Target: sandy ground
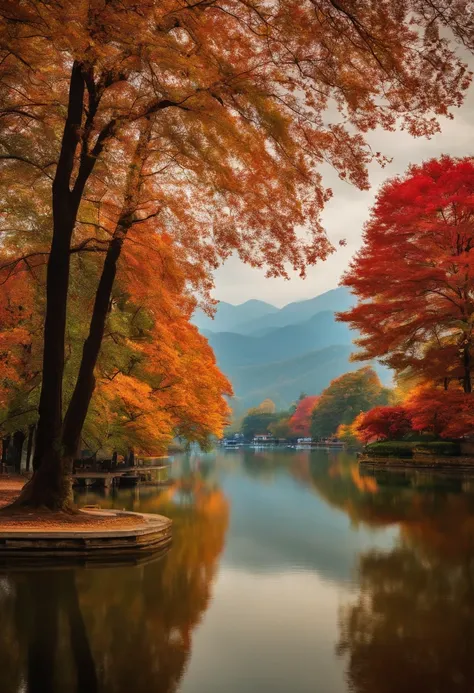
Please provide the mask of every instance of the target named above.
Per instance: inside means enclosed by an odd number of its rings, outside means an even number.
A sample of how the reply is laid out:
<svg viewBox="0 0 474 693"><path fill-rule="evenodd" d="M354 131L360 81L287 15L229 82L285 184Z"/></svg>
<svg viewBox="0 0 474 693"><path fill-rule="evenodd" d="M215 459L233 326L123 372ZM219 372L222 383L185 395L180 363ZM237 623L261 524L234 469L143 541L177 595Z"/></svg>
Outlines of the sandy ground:
<svg viewBox="0 0 474 693"><path fill-rule="evenodd" d="M59 512L52 512L44 510L23 510L10 514L0 513L0 532L15 529L52 531L62 530L73 531L84 529L91 531L96 527L99 531L106 528L113 529L130 529L134 527L144 525L145 521L136 517L124 516L115 518L107 517L88 516L83 513L72 514ZM24 478L0 475L0 509L13 502L26 482Z"/></svg>

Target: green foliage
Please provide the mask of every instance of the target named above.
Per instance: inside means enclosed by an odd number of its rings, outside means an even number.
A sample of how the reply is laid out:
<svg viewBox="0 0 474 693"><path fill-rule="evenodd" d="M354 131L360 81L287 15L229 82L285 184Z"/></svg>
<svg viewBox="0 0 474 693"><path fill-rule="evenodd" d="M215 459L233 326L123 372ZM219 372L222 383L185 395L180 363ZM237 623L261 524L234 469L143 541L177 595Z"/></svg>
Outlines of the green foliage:
<svg viewBox="0 0 474 693"><path fill-rule="evenodd" d="M460 446L458 442L444 441L428 441L430 442L417 443L414 449L414 453L425 454L440 456L456 456L460 454Z"/></svg>
<svg viewBox="0 0 474 693"><path fill-rule="evenodd" d="M260 412L252 411L255 413L249 413L244 419L242 423L242 432L247 439L253 438L257 434L264 434L269 432L269 426L278 420L279 416L274 413Z"/></svg>
<svg viewBox="0 0 474 693"><path fill-rule="evenodd" d="M395 457L412 458L414 449L417 444L410 441L382 441L372 443L366 446L365 450L370 456L379 457Z"/></svg>
<svg viewBox="0 0 474 693"><path fill-rule="evenodd" d="M323 392L317 406L313 412L311 430L312 436L316 438L322 438L335 435L339 426L351 424L358 415L362 412L368 411L374 407L386 405L389 399L389 390L383 387L378 376L371 367L365 367L355 371L347 373L335 379Z"/></svg>
<svg viewBox="0 0 474 693"><path fill-rule="evenodd" d="M376 457L399 457L410 458L415 454L424 454L436 456L456 456L460 454L460 446L458 442L433 440L422 441L418 440L390 441L382 441L372 443L366 446L365 451L370 455Z"/></svg>
<svg viewBox="0 0 474 693"><path fill-rule="evenodd" d="M271 423L268 430L275 437L281 439L285 439L287 440L295 437L294 436L290 423L290 418L286 415L289 413L284 412L279 420Z"/></svg>

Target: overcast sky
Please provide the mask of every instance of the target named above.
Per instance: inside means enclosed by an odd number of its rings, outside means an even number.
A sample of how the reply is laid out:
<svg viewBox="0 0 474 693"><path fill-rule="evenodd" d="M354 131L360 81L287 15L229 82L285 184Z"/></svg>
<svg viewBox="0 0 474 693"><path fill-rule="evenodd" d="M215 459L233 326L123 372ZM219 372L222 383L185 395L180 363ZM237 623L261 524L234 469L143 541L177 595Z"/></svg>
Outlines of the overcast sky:
<svg viewBox="0 0 474 693"><path fill-rule="evenodd" d="M460 156L474 154L474 85L472 85L463 107L455 111L453 120L446 119L441 122L442 131L431 139L412 137L406 133L377 131L369 135L368 139L374 151L379 151L394 160L383 169L377 163L370 166L371 190L360 191L349 184L339 180L336 174L329 168L325 169L324 184L333 189L334 196L324 211L323 219L329 239L336 247L339 240L346 239L347 246L339 249L326 261L310 269L305 280L295 277L288 281L280 279L267 279L263 270L255 270L243 264L236 258L232 258L215 273L216 288L214 294L216 299L238 304L257 297L280 307L293 301L309 298L336 287L353 254L360 247L362 229L379 186L388 178L405 171L409 163L418 163L441 154Z"/></svg>

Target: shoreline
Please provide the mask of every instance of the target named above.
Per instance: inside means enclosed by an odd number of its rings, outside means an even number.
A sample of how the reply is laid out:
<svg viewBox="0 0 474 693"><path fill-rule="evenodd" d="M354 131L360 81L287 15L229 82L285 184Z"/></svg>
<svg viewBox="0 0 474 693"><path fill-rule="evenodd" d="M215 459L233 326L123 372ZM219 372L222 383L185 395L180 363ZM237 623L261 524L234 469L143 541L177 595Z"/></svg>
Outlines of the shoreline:
<svg viewBox="0 0 474 693"><path fill-rule="evenodd" d="M358 463L361 468L367 469L371 468L379 470L407 471L452 473L456 473L462 475L470 475L474 476L474 457L468 457L462 456L456 457L417 459L413 458L391 457L366 457L362 456L358 459Z"/></svg>
<svg viewBox="0 0 474 693"><path fill-rule="evenodd" d="M144 555L148 556L168 548L172 539L172 520L160 515L84 506L74 514L37 509L15 510L11 513L0 514L0 562L7 561L64 562L70 560L80 560L86 562L132 560ZM4 509L17 497L27 480L20 477L0 477L0 508Z"/></svg>

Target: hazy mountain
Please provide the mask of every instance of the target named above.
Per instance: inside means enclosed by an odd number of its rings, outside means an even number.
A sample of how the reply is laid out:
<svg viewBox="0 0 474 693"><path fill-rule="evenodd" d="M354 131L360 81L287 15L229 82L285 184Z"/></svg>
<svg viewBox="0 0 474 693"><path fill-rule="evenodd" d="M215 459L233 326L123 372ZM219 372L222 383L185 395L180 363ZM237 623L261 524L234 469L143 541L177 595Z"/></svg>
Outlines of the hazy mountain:
<svg viewBox="0 0 474 693"><path fill-rule="evenodd" d="M252 301L236 306L220 302L215 322L199 313L194 320L213 348L220 368L231 379L236 397L233 406L236 412L240 413L268 398L272 399L278 408L285 409L304 391L310 394L318 394L336 377L366 365L350 362L350 355L354 350L352 342L357 335L344 323L337 322L333 313L346 310L356 302L346 288L339 288L327 292L313 299L292 303L280 309L260 301ZM381 367L375 367L383 381L388 384L391 372Z"/></svg>
<svg viewBox="0 0 474 693"><path fill-rule="evenodd" d="M245 366L228 366L224 370L231 380L236 395L240 401L241 408L246 409L259 404L264 399L269 398L273 400L278 409L284 409L295 400L302 391L313 394L320 393L329 383L332 379L350 370L354 370L354 364L350 364L349 359L352 350L350 346L340 346L330 347L288 360L269 363L265 365Z"/></svg>
<svg viewBox="0 0 474 693"><path fill-rule="evenodd" d="M202 332L203 330L215 332L228 331L233 331L237 324L251 322L278 311L279 309L268 303L258 300L250 300L246 302L238 305L234 305L221 301L218 305L214 319L210 318L202 310L197 310L193 317L193 322Z"/></svg>
<svg viewBox="0 0 474 693"><path fill-rule="evenodd" d="M246 322L242 321L230 330L244 334L262 334L263 330L267 328L288 326L296 324L309 319L319 312L328 311L334 312L343 311L355 305L355 299L346 287L341 287L326 292L312 299L291 303L276 311L258 316L258 319L250 319Z"/></svg>
<svg viewBox="0 0 474 693"><path fill-rule="evenodd" d="M353 351L352 346L336 345L288 360L269 363L265 365L245 366L230 366L225 371L232 382L237 400L235 408L242 413L250 407L256 406L266 398L270 398L276 405L278 409L284 409L297 399L300 393L319 394L335 378L347 372L356 370L369 364L350 362L350 356ZM381 380L385 385L389 385L391 380L391 372L385 367L372 363Z"/></svg>
<svg viewBox="0 0 474 693"><path fill-rule="evenodd" d="M232 332L206 333L209 341L214 350L218 362L224 370L232 366L266 364L276 361L288 360L335 344L340 345L350 345L354 335L345 323L336 322L333 312L323 310L304 322L279 328L266 328L263 336L251 335L244 335Z"/></svg>

